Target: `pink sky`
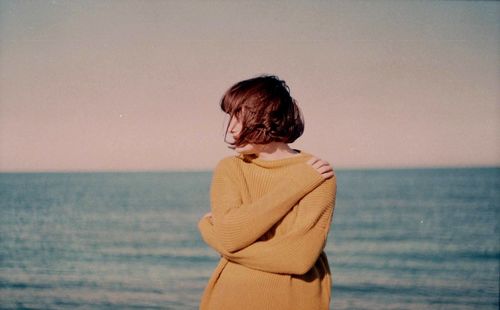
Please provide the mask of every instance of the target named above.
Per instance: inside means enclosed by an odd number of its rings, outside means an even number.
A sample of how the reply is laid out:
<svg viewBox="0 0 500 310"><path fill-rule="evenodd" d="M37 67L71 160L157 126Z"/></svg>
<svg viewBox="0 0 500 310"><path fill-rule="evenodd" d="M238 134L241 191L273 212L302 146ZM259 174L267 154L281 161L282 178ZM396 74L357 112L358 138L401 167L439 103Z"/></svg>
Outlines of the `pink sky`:
<svg viewBox="0 0 500 310"><path fill-rule="evenodd" d="M265 73L275 74L287 81L304 114L306 125L304 135L290 146L315 154L330 162L334 168L467 166L500 165L499 48L499 30L500 2L446 1L345 1L341 2L307 1L218 2L190 1L0 1L0 171L107 171L150 170L211 170L220 158L234 153L223 142L224 113L219 110L219 100L225 90L237 81Z"/></svg>

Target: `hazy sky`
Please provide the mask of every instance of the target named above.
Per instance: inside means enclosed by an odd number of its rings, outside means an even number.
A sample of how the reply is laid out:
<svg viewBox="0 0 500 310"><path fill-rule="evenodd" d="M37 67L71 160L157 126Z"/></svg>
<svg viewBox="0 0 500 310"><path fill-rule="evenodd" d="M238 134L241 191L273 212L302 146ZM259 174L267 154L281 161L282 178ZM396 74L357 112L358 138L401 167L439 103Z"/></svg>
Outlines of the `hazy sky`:
<svg viewBox="0 0 500 310"><path fill-rule="evenodd" d="M331 163L334 168L500 165L499 38L500 3L467 1L96 1L10 1L0 0L0 171L42 171L211 170L220 158L234 153L223 141L225 114L219 109L219 101L225 90L238 81L264 73L275 74L287 82L305 117L305 133L291 146L317 155Z"/></svg>

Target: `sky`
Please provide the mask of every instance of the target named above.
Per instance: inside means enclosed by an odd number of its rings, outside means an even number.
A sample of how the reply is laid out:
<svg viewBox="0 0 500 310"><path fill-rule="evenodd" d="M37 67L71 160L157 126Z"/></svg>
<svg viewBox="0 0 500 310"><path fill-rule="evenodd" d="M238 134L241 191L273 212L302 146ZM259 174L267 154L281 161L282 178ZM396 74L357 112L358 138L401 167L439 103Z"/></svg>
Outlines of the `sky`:
<svg viewBox="0 0 500 310"><path fill-rule="evenodd" d="M290 146L310 153L327 161L337 169L500 166L499 36L500 3L492 1L116 1L0 1L0 172L171 171L211 171L221 158L235 154L224 142L224 125L226 118L219 105L223 93L236 82L263 74L274 74L286 81L305 118L305 133Z"/></svg>

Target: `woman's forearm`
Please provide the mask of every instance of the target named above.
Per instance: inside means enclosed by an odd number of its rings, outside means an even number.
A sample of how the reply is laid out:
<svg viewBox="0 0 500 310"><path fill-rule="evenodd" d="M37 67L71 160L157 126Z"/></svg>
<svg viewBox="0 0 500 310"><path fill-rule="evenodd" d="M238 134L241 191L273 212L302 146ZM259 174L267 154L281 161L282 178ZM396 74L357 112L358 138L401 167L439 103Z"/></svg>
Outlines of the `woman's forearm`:
<svg viewBox="0 0 500 310"><path fill-rule="evenodd" d="M269 240L255 242L248 246L235 252L228 251L220 241L215 233L214 228L209 217L204 217L199 221L198 226L204 241L229 260L248 267L268 272L294 274L302 274L308 271L316 261L324 247L329 230L335 204L336 184L335 179L324 183L301 201L299 206L306 214L298 222L295 228L284 235L275 237Z"/></svg>
<svg viewBox="0 0 500 310"><path fill-rule="evenodd" d="M250 203L242 203L240 194L233 182L221 166L214 173L211 189L211 207L214 220L214 232L222 246L229 252L234 252L251 244L265 233L308 193L322 183L324 179L317 171L305 163L301 163L269 192L260 198Z"/></svg>

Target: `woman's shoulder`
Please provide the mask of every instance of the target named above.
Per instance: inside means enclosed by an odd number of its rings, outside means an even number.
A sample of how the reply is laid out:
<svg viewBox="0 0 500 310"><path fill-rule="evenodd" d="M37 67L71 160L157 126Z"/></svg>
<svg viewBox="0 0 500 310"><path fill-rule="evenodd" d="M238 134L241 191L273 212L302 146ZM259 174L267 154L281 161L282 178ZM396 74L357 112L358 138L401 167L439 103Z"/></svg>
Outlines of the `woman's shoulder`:
<svg viewBox="0 0 500 310"><path fill-rule="evenodd" d="M302 151L303 155L304 155L304 159L303 163L307 163L313 157L324 161L328 163L330 166L332 170L333 176L330 177L324 180L322 187L327 187L333 190L334 191L336 191L336 186L337 180L335 168L333 164L325 157L321 155L312 154L312 153L304 151Z"/></svg>
<svg viewBox="0 0 500 310"><path fill-rule="evenodd" d="M214 170L232 170L236 168L239 160L240 160L238 155L228 155L230 156L226 156L219 160L217 164L216 165Z"/></svg>

